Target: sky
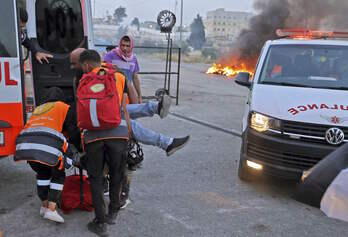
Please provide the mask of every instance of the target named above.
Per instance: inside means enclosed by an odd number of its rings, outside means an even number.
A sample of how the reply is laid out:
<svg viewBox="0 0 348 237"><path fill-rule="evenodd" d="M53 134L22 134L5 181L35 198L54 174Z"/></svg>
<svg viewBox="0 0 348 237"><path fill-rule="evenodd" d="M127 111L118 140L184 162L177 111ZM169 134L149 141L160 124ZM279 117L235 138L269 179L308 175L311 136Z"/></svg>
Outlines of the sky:
<svg viewBox="0 0 348 237"><path fill-rule="evenodd" d="M97 18L107 15L106 14L107 9L111 15L118 6L126 7L126 12L128 16L125 22L130 22L134 17L138 17L141 22L149 20L156 21L158 13L162 10L169 10L176 14L177 18L177 25L180 21L180 7L181 0L92 0L92 10L94 13L94 5ZM220 8L224 8L229 11L239 11L252 12L253 10L252 6L253 0L183 0L184 11L183 15L183 24L187 25L191 23L198 13L205 18L206 16L206 12Z"/></svg>

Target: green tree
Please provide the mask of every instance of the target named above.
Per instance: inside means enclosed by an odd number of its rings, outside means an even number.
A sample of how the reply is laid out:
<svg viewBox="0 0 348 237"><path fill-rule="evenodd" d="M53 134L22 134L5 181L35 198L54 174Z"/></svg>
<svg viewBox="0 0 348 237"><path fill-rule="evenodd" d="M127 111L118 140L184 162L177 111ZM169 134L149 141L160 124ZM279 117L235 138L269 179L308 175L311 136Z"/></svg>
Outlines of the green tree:
<svg viewBox="0 0 348 237"><path fill-rule="evenodd" d="M205 28L203 22L202 17L198 14L191 25L191 34L188 40L189 43L194 49L199 50L203 47L206 41L205 34Z"/></svg>
<svg viewBox="0 0 348 237"><path fill-rule="evenodd" d="M115 24L118 25L123 22L124 18L128 17L127 16L126 12L126 8L121 6L116 9L115 10L113 15L113 19Z"/></svg>
<svg viewBox="0 0 348 237"><path fill-rule="evenodd" d="M138 18L136 17L132 20L131 25L132 25L136 26L138 31L140 30L140 22Z"/></svg>

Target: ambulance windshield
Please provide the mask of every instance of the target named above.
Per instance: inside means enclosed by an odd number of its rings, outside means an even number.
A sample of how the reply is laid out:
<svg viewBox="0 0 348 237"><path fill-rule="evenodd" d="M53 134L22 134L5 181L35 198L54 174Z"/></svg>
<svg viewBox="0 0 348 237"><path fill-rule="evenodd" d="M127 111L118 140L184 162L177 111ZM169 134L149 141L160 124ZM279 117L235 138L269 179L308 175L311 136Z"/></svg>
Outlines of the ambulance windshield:
<svg viewBox="0 0 348 237"><path fill-rule="evenodd" d="M270 48L262 70L261 79L258 83L265 84L305 87L339 89L348 89L348 46L330 45L310 45L274 45Z"/></svg>
<svg viewBox="0 0 348 237"><path fill-rule="evenodd" d="M0 22L2 22L0 30L0 57L17 57L16 32L14 29L16 29L14 11L14 4L12 0L2 0L1 2L0 13Z"/></svg>

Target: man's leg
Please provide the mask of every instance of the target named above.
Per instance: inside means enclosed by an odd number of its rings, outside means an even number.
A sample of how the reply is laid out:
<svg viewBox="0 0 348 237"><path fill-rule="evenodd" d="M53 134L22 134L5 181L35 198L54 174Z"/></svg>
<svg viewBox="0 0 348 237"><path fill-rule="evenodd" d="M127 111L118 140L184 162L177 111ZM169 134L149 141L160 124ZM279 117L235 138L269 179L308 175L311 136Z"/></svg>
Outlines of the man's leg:
<svg viewBox="0 0 348 237"><path fill-rule="evenodd" d="M104 162L104 141L99 141L91 143L85 145L87 159L87 170L89 178L91 189L92 202L93 204L96 218L92 222L88 223L88 228L89 230L102 236L107 236L106 217L106 210L103 192L103 182L104 174L103 176Z"/></svg>
<svg viewBox="0 0 348 237"><path fill-rule="evenodd" d="M168 114L171 103L171 99L169 95L164 95L161 99L160 101L150 101L146 103L136 104L131 104L127 105L127 109L130 117L131 119L135 119L143 117L151 117L157 114L162 118L166 117Z"/></svg>
<svg viewBox="0 0 348 237"><path fill-rule="evenodd" d="M120 199L121 185L125 170L126 160L124 156L124 152L126 151L127 145L127 140L115 139L105 141L106 147L106 151L109 157L109 167L110 183L109 196L110 200L108 216L108 224L115 224L116 217L120 208Z"/></svg>
<svg viewBox="0 0 348 237"><path fill-rule="evenodd" d="M166 150L169 145L173 142L173 138L168 137L163 135L163 134L156 132L146 128L136 121L134 120L130 120L131 124L132 130L135 140L144 144L156 146L164 150Z"/></svg>
<svg viewBox="0 0 348 237"><path fill-rule="evenodd" d="M159 102L155 101L150 101L146 103L136 104L129 104L126 106L130 117L131 119L135 119L143 117L151 117L157 114L157 110Z"/></svg>
<svg viewBox="0 0 348 237"><path fill-rule="evenodd" d="M126 169L125 175L122 182L122 189L120 197L120 208L122 209L126 208L126 207L130 202L129 198L130 186L131 180L133 176L134 178L136 171L134 170L130 170L130 169L128 166Z"/></svg>
<svg viewBox="0 0 348 237"><path fill-rule="evenodd" d="M156 146L166 151L167 156L169 156L173 154L178 150L184 147L188 142L190 138L190 136L188 136L180 138L171 138L157 132L155 132L142 126L141 124L134 120L131 120L131 125L135 141L136 140L144 144Z"/></svg>
<svg viewBox="0 0 348 237"><path fill-rule="evenodd" d="M37 193L39 197L42 202L42 204L40 208L40 215L43 216L48 209L48 198L49 190L51 179L51 171L49 167L45 166L42 164L35 162L28 162L32 169L37 173L36 177L37 183Z"/></svg>
<svg viewBox="0 0 348 237"><path fill-rule="evenodd" d="M51 169L51 180L49 193L48 198L48 210L44 213L44 218L49 220L61 223L64 223L64 219L58 213L56 209L56 205L60 198L61 192L62 192L65 178L65 171L63 170L59 170L58 167L49 168Z"/></svg>

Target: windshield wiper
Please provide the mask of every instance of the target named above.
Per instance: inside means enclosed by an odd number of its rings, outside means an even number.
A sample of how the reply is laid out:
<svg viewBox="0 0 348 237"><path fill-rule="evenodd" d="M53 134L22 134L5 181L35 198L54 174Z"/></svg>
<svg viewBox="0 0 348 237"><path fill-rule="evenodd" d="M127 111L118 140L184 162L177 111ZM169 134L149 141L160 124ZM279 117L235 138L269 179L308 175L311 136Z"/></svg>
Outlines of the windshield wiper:
<svg viewBox="0 0 348 237"><path fill-rule="evenodd" d="M308 86L310 85L298 84L286 82L276 82L270 81L266 81L261 83L262 84L277 85L286 86L301 87L311 88L315 88L316 87Z"/></svg>
<svg viewBox="0 0 348 237"><path fill-rule="evenodd" d="M340 87L321 87L324 89L341 90L348 90L348 87L344 87L342 86Z"/></svg>

